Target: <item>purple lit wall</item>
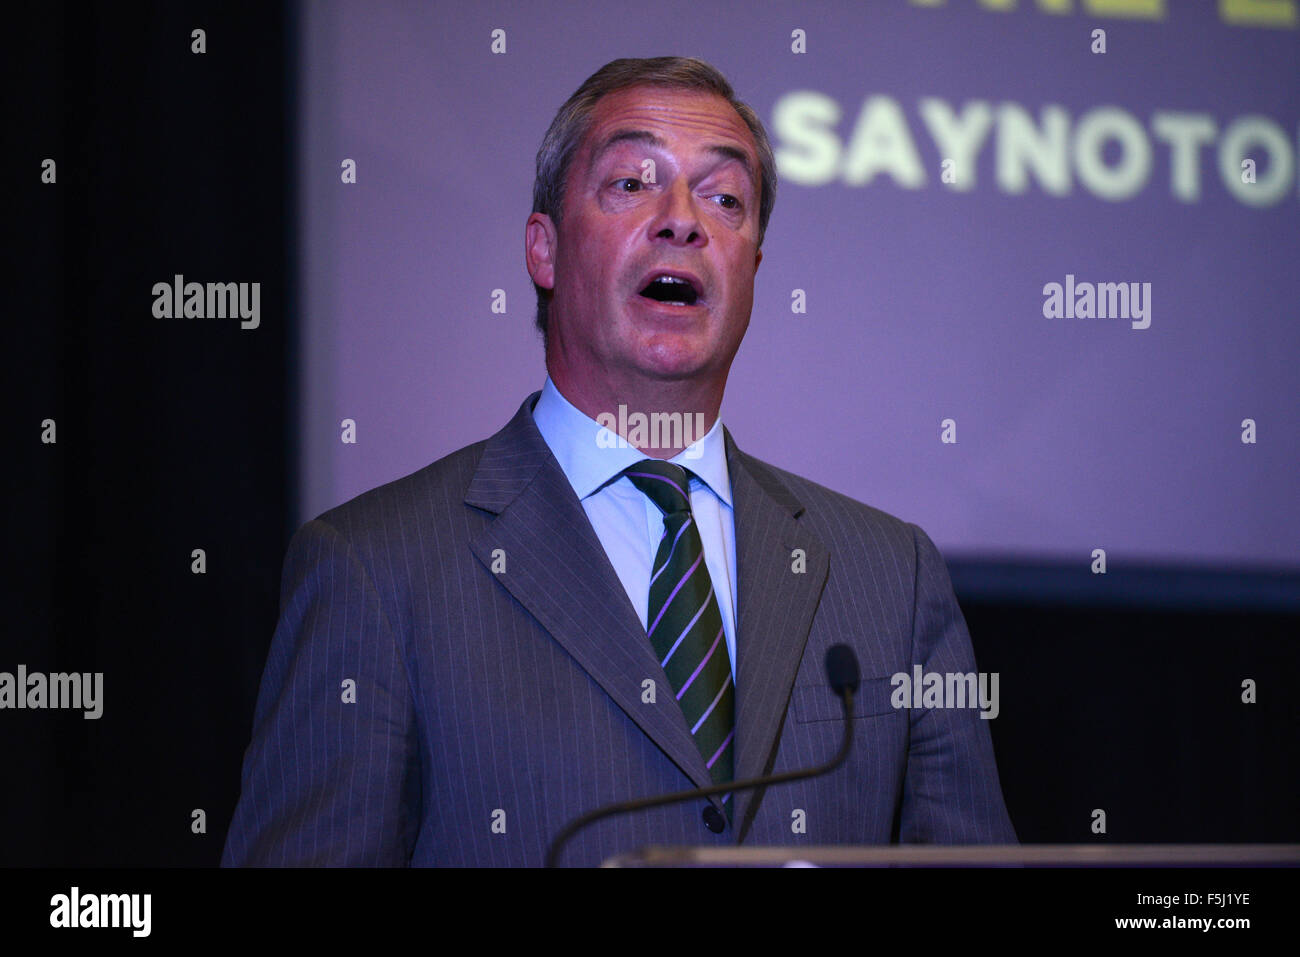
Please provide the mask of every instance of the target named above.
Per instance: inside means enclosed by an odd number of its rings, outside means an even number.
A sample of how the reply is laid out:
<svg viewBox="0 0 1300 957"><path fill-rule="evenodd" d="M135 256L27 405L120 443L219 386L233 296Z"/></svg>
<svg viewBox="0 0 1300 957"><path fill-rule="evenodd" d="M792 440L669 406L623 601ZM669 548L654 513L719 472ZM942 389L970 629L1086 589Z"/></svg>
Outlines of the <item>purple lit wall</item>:
<svg viewBox="0 0 1300 957"><path fill-rule="evenodd" d="M734 365L721 415L742 449L925 527L948 557L1087 562L1094 547L1133 562L1300 571L1300 449L1296 362L1300 352L1300 36L1293 4L1157 3L1074 5L1057 15L1028 0L998 12L981 2L690 3L303 3L300 13L301 520L497 431L545 377L523 247L537 147L556 110L588 75L614 57L685 54L713 62L766 123L777 153L781 181L757 279L751 327ZM1138 282L1147 317L1107 318L1045 318L1045 285ZM356 421L356 444L340 441L342 419ZM341 182L344 160L356 161L356 184ZM493 312L493 290L505 291L506 313ZM955 442L942 442L945 419L955 422ZM806 295L806 312L792 312L797 289Z"/></svg>

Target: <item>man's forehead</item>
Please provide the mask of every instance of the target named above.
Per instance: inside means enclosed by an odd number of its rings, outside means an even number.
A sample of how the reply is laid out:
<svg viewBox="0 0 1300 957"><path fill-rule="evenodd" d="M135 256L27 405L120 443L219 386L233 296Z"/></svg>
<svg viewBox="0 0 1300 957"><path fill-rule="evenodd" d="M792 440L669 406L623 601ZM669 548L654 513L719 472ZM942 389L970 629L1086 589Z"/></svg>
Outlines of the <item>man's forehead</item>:
<svg viewBox="0 0 1300 957"><path fill-rule="evenodd" d="M634 87L606 95L597 104L585 144L588 161L594 163L600 156L621 145L631 143L646 148L667 148L670 139L682 135L698 139L705 150L739 160L752 176L756 157L752 134L745 122L725 98L706 91L683 90L648 87Z"/></svg>

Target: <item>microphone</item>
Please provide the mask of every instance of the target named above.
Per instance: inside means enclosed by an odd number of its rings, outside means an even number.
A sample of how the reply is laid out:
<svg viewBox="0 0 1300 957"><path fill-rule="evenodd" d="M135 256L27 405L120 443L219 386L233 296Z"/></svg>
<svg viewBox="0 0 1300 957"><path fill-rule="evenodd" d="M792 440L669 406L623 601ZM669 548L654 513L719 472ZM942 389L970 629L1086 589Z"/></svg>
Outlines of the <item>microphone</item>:
<svg viewBox="0 0 1300 957"><path fill-rule="evenodd" d="M830 687L841 700L844 720L844 736L840 750L828 763L813 768L725 783L704 788L681 791L659 796L610 804L580 816L569 822L554 839L546 857L546 868L557 867L562 848L571 838L588 825L605 818L660 806L708 797L718 794L742 791L821 776L839 767L846 759L852 744L853 730L851 719L853 700L859 686L859 666L854 652L846 644L837 644L829 649L825 658L825 666Z"/></svg>

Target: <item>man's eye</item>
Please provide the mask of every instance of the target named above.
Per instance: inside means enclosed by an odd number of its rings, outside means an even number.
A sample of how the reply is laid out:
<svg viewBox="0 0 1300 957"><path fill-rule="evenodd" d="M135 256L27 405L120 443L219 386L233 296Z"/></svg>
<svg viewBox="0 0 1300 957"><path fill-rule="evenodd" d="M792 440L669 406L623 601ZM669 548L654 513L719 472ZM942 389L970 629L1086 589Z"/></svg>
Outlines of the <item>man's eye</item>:
<svg viewBox="0 0 1300 957"><path fill-rule="evenodd" d="M640 179L636 177L625 177L615 180L612 185L619 191L624 193L640 191L640 187L642 183ZM724 208L731 210L738 210L743 207L741 201L735 196L731 194L718 194L718 197L725 201ZM636 188L629 191L624 185L629 183L634 184Z"/></svg>

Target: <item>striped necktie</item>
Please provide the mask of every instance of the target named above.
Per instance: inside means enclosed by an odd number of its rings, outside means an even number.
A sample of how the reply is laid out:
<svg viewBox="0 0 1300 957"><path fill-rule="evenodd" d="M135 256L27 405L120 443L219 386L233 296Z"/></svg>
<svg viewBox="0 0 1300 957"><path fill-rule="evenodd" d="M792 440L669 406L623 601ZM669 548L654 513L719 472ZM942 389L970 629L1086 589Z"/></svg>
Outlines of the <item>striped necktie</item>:
<svg viewBox="0 0 1300 957"><path fill-rule="evenodd" d="M676 695L694 739L716 785L734 779L735 696L730 661L721 612L704 557L701 536L692 515L688 490L690 473L682 466L655 459L644 459L623 472L663 513L664 529L654 561L649 590L647 634ZM723 798L728 817L733 814L729 793Z"/></svg>

